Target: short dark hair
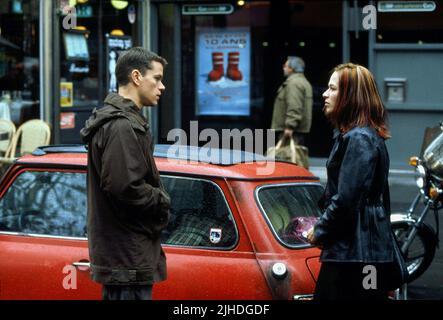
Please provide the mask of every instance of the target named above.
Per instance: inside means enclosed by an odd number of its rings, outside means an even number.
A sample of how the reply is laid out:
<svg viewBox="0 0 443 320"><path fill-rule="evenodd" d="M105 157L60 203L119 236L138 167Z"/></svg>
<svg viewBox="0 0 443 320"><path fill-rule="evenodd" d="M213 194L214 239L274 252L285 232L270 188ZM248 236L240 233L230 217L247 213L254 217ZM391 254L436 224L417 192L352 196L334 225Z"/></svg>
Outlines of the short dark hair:
<svg viewBox="0 0 443 320"><path fill-rule="evenodd" d="M135 69L139 70L143 76L147 71L152 69L152 60L161 63L164 68L167 64L167 61L162 57L153 52L147 50L141 47L134 47L127 50L121 55L119 57L116 64L115 72L117 80L119 86L123 86L128 84L129 82L131 72Z"/></svg>

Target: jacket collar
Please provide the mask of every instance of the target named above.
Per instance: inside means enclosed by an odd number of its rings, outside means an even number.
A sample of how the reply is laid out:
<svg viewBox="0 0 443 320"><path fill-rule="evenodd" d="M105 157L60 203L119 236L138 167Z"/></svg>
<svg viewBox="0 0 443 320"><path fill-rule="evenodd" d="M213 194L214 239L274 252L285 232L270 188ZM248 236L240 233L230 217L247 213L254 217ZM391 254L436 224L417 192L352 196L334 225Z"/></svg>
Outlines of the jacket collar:
<svg viewBox="0 0 443 320"><path fill-rule="evenodd" d="M109 104L119 109L122 109L122 111L136 111L138 114L140 110L135 104L132 100L123 97L116 93L111 93L109 94L108 94L104 101L105 104Z"/></svg>
<svg viewBox="0 0 443 320"><path fill-rule="evenodd" d="M278 91L279 91L288 84L289 81L295 79L304 77L304 74L302 73L293 73L288 76L287 77L280 87Z"/></svg>
<svg viewBox="0 0 443 320"><path fill-rule="evenodd" d="M334 129L333 132L333 138L334 140L337 139L337 138L341 133L339 129Z"/></svg>
<svg viewBox="0 0 443 320"><path fill-rule="evenodd" d="M329 164L334 157L338 149L339 143L339 141L342 136L342 135L339 129L334 129L333 132L333 138L335 142L333 146L327 161L326 166L329 167Z"/></svg>
<svg viewBox="0 0 443 320"><path fill-rule="evenodd" d="M300 78L304 77L304 74L302 73L296 72L298 73L293 72L295 73L291 73L287 78L286 81L290 80L288 79Z"/></svg>
<svg viewBox="0 0 443 320"><path fill-rule="evenodd" d="M141 111L132 100L123 97L116 93L111 93L109 94L108 94L104 101L104 104L112 105L114 107L124 112L134 115L137 120L137 122L141 125L146 129L150 128L145 118L142 116Z"/></svg>

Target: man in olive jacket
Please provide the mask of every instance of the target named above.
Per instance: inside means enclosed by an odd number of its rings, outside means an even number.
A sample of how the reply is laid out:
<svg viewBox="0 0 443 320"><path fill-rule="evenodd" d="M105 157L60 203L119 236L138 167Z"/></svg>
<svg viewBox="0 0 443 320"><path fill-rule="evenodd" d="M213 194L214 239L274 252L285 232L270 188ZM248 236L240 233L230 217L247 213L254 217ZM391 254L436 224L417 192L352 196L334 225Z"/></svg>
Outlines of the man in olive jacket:
<svg viewBox="0 0 443 320"><path fill-rule="evenodd" d="M271 129L276 130L276 136L279 140L283 134L288 137L293 137L296 142L301 145L305 145L305 140L306 136L310 131L312 119L313 94L311 85L305 77L303 72L305 67L304 61L300 58L295 56L289 56L283 67L284 74L287 78L278 90L274 105Z"/></svg>
<svg viewBox="0 0 443 320"><path fill-rule="evenodd" d="M83 141L88 144L88 212L87 227L89 251L91 263L91 278L103 285L103 299L117 300L152 299L152 284L166 279L166 259L160 243L160 232L168 225L170 200L162 186L157 168L153 158L153 142L146 119L140 113L143 106L155 106L165 88L162 82L165 59L138 46L127 51L117 60L116 75L119 87L118 94L112 93L107 96L102 108L94 110L81 132Z"/></svg>

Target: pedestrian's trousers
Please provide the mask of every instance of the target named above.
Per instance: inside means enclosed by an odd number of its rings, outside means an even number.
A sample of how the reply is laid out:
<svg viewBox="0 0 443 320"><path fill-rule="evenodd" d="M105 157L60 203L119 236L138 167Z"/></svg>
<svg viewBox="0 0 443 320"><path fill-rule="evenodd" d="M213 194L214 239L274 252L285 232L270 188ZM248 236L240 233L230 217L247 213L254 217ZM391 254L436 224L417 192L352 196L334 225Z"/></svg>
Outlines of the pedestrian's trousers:
<svg viewBox="0 0 443 320"><path fill-rule="evenodd" d="M152 300L152 285L103 285L102 294L103 300Z"/></svg>

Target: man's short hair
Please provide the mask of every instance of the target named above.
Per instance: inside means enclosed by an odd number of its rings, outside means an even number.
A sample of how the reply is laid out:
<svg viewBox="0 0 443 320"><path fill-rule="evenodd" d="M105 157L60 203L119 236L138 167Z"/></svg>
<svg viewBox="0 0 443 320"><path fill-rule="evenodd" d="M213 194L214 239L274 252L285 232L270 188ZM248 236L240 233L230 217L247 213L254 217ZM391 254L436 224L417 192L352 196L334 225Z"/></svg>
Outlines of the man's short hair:
<svg viewBox="0 0 443 320"><path fill-rule="evenodd" d="M119 56L116 64L115 73L117 80L119 86L123 86L128 84L130 79L131 72L135 69L139 70L143 76L147 71L152 69L152 60L161 63L164 68L167 64L167 61L162 57L153 52L147 50L141 47L134 47L129 49Z"/></svg>
<svg viewBox="0 0 443 320"><path fill-rule="evenodd" d="M288 56L288 66L294 70L296 72L303 73L305 68L305 64L302 58L301 58L297 56Z"/></svg>

